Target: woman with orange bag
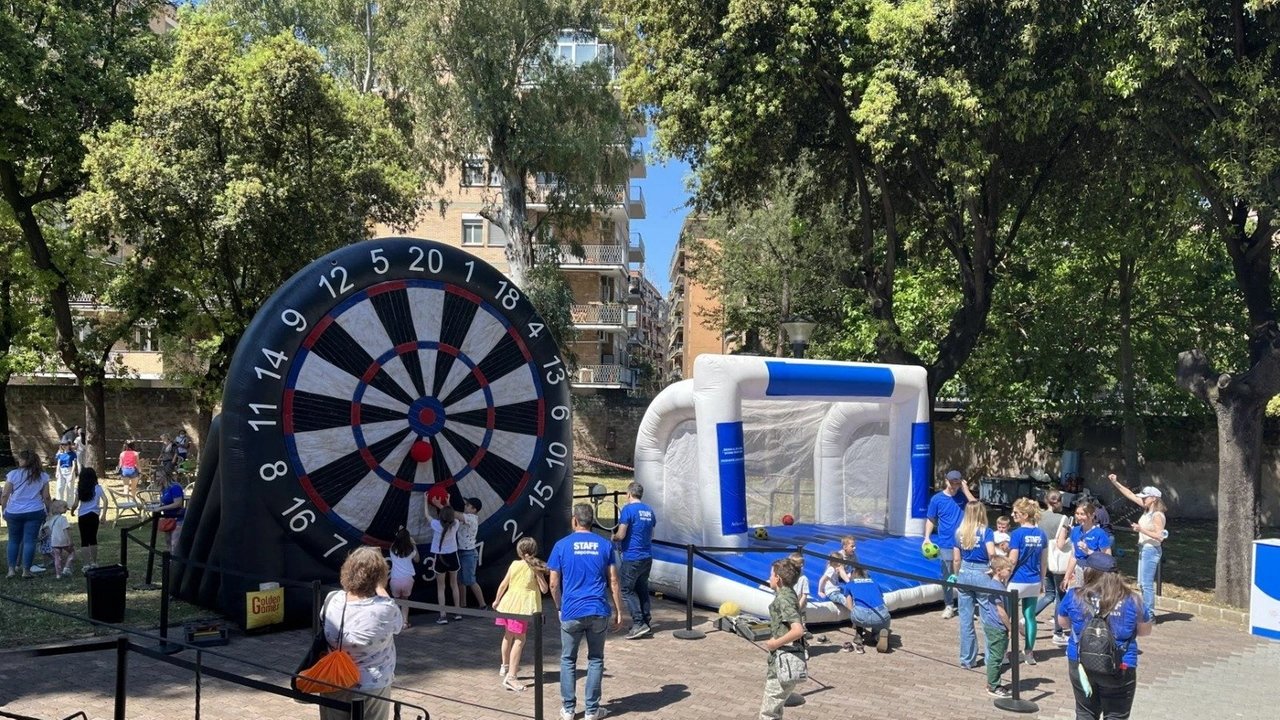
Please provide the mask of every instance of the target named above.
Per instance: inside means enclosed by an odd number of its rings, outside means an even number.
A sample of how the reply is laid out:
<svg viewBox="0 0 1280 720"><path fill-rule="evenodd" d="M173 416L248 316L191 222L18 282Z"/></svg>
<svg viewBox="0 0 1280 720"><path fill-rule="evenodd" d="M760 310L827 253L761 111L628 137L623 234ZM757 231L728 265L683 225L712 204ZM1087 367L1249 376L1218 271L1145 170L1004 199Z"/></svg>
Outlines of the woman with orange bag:
<svg viewBox="0 0 1280 720"><path fill-rule="evenodd" d="M394 678L396 659L394 635L399 633L403 624L401 611L387 591L389 575L388 566L381 553L372 547L361 547L351 552L341 567L339 580L343 590L330 593L321 609L324 632L330 648L347 650L359 671L359 682L353 689L383 698L388 697ZM369 698L366 702L364 718L368 720L386 720L390 714L390 703ZM350 716L345 711L320 707L320 720L345 720ZM332 698L347 701L363 696L345 691L329 694Z"/></svg>

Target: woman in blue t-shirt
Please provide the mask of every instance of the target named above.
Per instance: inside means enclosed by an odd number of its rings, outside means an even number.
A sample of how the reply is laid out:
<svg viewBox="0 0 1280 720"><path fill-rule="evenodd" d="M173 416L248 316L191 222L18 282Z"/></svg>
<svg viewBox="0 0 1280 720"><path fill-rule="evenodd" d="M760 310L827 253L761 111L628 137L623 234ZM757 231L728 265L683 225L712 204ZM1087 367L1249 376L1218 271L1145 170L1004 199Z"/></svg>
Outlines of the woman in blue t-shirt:
<svg viewBox="0 0 1280 720"><path fill-rule="evenodd" d="M1025 652L1027 665L1035 665L1034 645L1036 637L1036 611L1039 598L1044 590L1047 566L1048 538L1038 527L1041 511L1037 502L1029 498L1021 498L1014 502L1012 514L1013 520L1020 525L1011 533L1009 558L1015 567L1007 589L1018 592L1025 632Z"/></svg>
<svg viewBox="0 0 1280 720"><path fill-rule="evenodd" d="M965 508L964 517L956 534L953 556L954 566L960 569L955 580L964 585L974 586L981 585L989 566L989 560L995 554L993 532L988 526L987 511L985 505L979 501L970 501ZM960 665L965 668L975 667L977 663L977 635L973 620L978 597L973 590L958 589L958 603L960 639Z"/></svg>
<svg viewBox="0 0 1280 720"><path fill-rule="evenodd" d="M1099 553L1112 554L1110 536L1095 524L1095 516L1096 506L1090 502L1086 501L1076 505L1074 517L1076 525L1071 528L1067 543L1060 543L1059 549L1063 551L1072 550L1063 582L1062 591L1066 590L1068 586L1079 587L1083 580L1083 562L1090 554Z"/></svg>
<svg viewBox="0 0 1280 720"><path fill-rule="evenodd" d="M1141 598L1127 585L1118 573L1115 559L1106 553L1093 553L1084 560L1084 581L1082 586L1069 591L1060 603L1059 620L1062 626L1070 628L1067 656L1069 663L1069 676L1074 692L1077 718L1110 719L1124 720L1129 717L1135 694L1138 650L1136 638L1150 634L1153 623L1143 620L1144 614ZM1116 645L1124 650L1120 670L1113 676L1084 671L1079 664L1078 640L1087 622L1104 608L1109 608L1109 623Z"/></svg>

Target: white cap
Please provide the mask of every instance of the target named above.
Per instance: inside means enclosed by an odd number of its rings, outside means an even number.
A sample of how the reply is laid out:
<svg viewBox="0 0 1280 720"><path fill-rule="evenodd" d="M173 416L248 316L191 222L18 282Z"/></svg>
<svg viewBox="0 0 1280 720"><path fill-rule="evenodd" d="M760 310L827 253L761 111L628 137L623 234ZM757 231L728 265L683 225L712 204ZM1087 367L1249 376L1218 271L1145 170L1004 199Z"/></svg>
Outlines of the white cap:
<svg viewBox="0 0 1280 720"><path fill-rule="evenodd" d="M958 481L963 479L963 476L961 472L953 469L946 473L945 479L949 481Z"/></svg>
<svg viewBox="0 0 1280 720"><path fill-rule="evenodd" d="M1146 486L1140 492L1136 494L1137 497L1142 498L1151 497L1158 498L1162 498L1162 492L1157 488L1153 486Z"/></svg>

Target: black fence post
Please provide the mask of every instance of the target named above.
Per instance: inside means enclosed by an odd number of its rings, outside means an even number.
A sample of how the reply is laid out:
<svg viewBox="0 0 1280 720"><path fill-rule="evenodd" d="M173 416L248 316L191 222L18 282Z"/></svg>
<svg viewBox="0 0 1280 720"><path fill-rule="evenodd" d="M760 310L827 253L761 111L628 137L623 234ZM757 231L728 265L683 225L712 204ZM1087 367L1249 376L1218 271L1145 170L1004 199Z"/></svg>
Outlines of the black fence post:
<svg viewBox="0 0 1280 720"><path fill-rule="evenodd" d="M155 563L155 552L158 540L158 526L160 515L154 512L151 518L150 551L148 555L147 567L143 589L155 589L153 582L153 575Z"/></svg>
<svg viewBox="0 0 1280 720"><path fill-rule="evenodd" d="M686 602L686 616L685 629L673 631L673 637L680 639L691 640L703 639L707 636L701 631L693 629L693 595L695 547L692 543L686 545L687 553L687 568L685 592Z"/></svg>
<svg viewBox="0 0 1280 720"><path fill-rule="evenodd" d="M351 699L350 720L364 720L366 697L356 697Z"/></svg>
<svg viewBox="0 0 1280 720"><path fill-rule="evenodd" d="M130 641L126 637L122 637L117 640L116 665L116 683L114 705L114 720L126 720L127 673L129 645Z"/></svg>
<svg viewBox="0 0 1280 720"><path fill-rule="evenodd" d="M1019 644L1020 596L1015 592L1010 595L999 598L999 602L1005 603L1010 621L1010 642L1011 680L1012 698L1000 698L994 701L996 708L1019 713L1036 713L1040 708L1033 702L1021 699L1020 694L1020 653ZM1001 663L1004 658L992 658L989 653L985 660L988 665L992 662ZM973 622L973 617L961 617L961 621ZM1027 630L1034 633L1034 627Z"/></svg>
<svg viewBox="0 0 1280 720"><path fill-rule="evenodd" d="M321 631L321 620L319 615L322 604L321 593L321 583L317 580L312 580L311 587L313 609L311 614L312 618L312 637L318 635Z"/></svg>
<svg viewBox="0 0 1280 720"><path fill-rule="evenodd" d="M168 643L170 604L171 567L172 556L170 552L166 551L161 554L161 583L160 627L159 631L161 639L159 648L160 652L172 654L182 651L183 647L177 644Z"/></svg>
<svg viewBox="0 0 1280 720"><path fill-rule="evenodd" d="M120 529L120 547L119 554L121 566L127 569L129 565L128 560L128 550L129 536L127 527Z"/></svg>
<svg viewBox="0 0 1280 720"><path fill-rule="evenodd" d="M533 649L534 655L535 676L534 689L535 711L535 720L544 720L544 692L543 683L544 661L543 657L544 649L544 641L543 634L545 626L544 615L540 612L533 615L533 625L534 645Z"/></svg>

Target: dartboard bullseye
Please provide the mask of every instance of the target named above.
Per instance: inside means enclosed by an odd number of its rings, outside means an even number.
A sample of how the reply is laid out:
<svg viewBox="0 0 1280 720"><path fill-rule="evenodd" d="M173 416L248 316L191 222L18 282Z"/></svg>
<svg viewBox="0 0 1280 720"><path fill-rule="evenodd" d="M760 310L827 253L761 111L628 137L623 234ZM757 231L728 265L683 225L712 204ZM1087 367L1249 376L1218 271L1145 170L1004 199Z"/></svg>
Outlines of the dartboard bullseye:
<svg viewBox="0 0 1280 720"><path fill-rule="evenodd" d="M241 445L223 461L246 480L247 495L259 498L290 539L333 568L358 544L388 545L402 525L424 546L431 539L425 511L427 491L445 489L457 509L464 498L479 497L482 563L507 554L519 538L539 526L547 513L567 513L566 478L570 436L568 382L555 342L522 293L492 267L454 248L422 240L384 239L349 246L313 264L287 283L259 314L239 345L224 400L223 424Z"/></svg>

